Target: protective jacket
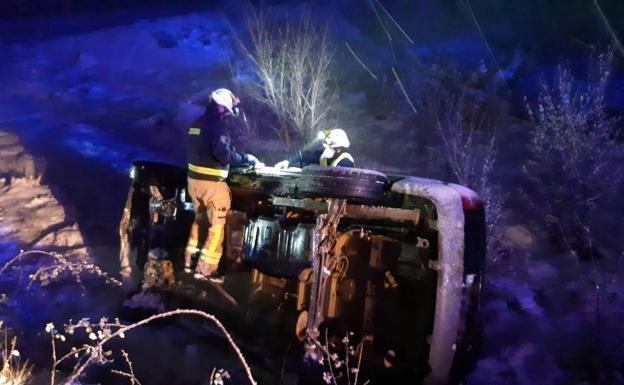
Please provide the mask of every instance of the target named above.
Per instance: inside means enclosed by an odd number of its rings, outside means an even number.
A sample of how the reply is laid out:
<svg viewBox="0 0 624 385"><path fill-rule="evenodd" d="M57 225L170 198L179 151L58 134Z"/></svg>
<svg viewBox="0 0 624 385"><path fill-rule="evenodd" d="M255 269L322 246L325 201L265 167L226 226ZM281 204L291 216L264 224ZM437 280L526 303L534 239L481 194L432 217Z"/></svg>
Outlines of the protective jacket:
<svg viewBox="0 0 624 385"><path fill-rule="evenodd" d="M321 157L319 163L322 166L332 166L347 167L351 167L351 168L355 166L353 156L344 149L337 149L333 157L326 159Z"/></svg>
<svg viewBox="0 0 624 385"><path fill-rule="evenodd" d="M187 152L188 168L188 177L195 179L217 181L223 180L228 176L229 166L232 164L249 164L247 156L238 152L231 143L231 141L228 131L229 121L236 118L229 115L220 115L215 111L207 110L193 125L188 132L188 148Z"/></svg>
<svg viewBox="0 0 624 385"><path fill-rule="evenodd" d="M298 167L302 167L313 164L325 166L355 167L354 158L350 155L346 149L341 148L337 148L333 157L329 159L320 159L324 149L322 140L315 140L299 151L296 156L293 156L288 159L291 166Z"/></svg>

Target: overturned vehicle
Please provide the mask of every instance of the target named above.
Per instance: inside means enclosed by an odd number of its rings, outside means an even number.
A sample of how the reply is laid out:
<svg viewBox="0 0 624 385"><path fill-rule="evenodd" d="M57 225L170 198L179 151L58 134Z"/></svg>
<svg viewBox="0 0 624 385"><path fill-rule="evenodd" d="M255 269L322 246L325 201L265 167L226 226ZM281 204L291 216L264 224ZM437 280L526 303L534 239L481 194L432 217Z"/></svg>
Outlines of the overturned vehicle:
<svg viewBox="0 0 624 385"><path fill-rule="evenodd" d="M419 177L389 176L374 171L352 168L308 166L302 169L231 169L227 181L232 191L232 207L227 216L224 253L219 267L226 281L217 288L227 299L225 307L237 308L256 324L258 314L268 317L280 313L279 331L298 342L303 352L314 355L330 339L346 332L357 340L374 383L401 382L435 384L459 383L474 363L480 335L479 309L485 254L485 222L483 204L474 192L462 186ZM214 294L197 287L217 285L198 281L183 272L183 256L194 213L186 188L186 170L178 166L141 161L133 163L132 182L120 227L122 274L139 274L144 277L144 285L179 294L190 293L205 298Z"/></svg>

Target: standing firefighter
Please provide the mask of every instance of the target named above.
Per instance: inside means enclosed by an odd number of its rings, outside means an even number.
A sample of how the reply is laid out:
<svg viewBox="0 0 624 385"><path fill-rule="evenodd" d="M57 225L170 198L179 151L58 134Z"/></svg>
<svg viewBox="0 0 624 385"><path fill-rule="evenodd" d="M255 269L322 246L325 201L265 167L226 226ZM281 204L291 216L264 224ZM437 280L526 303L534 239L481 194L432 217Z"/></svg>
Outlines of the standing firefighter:
<svg viewBox="0 0 624 385"><path fill-rule="evenodd" d="M228 128L229 122L237 118L239 99L228 89L219 89L211 93L208 105L204 113L188 131L188 188L195 210L195 218L185 252L185 271L190 272L193 256L198 255L198 260L195 271L195 278L207 278L213 281L221 281L222 277L218 272L218 266L223 250L224 228L227 213L231 205L231 192L225 181L231 164L251 165L255 166L261 163L253 155L238 153L231 143Z"/></svg>
<svg viewBox="0 0 624 385"><path fill-rule="evenodd" d="M354 159L348 151L350 144L348 137L344 130L340 129L328 129L319 132L315 140L304 147L297 155L276 164L275 168L301 167L312 164L316 164L324 166L354 167Z"/></svg>

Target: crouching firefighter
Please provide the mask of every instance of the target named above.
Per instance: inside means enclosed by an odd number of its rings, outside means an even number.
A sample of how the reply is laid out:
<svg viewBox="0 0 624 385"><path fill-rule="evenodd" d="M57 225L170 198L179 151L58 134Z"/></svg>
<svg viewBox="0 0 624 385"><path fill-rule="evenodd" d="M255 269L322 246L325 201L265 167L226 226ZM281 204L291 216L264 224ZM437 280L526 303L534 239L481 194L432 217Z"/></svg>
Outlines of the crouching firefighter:
<svg viewBox="0 0 624 385"><path fill-rule="evenodd" d="M198 260L195 270L195 278L221 282L224 277L217 272L223 250L224 230L227 213L231 205L231 192L225 181L231 164L249 165L256 166L261 164L254 155L238 153L231 143L228 128L238 116L240 100L228 89L219 89L212 92L204 114L193 124L188 133L188 190L194 206L195 216L185 253L185 272L190 273L193 257L197 256Z"/></svg>
<svg viewBox="0 0 624 385"><path fill-rule="evenodd" d="M348 151L350 144L348 137L345 131L341 129L328 129L319 132L315 140L308 144L294 156L277 163L274 167L283 169L290 167L302 167L314 164L324 166L355 167L354 159Z"/></svg>

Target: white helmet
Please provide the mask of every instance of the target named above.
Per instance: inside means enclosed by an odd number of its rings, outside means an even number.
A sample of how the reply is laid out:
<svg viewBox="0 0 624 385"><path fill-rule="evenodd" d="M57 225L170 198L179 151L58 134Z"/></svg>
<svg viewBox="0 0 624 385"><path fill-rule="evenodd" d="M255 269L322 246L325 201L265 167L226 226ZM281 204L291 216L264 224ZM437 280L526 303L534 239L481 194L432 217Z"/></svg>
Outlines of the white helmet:
<svg viewBox="0 0 624 385"><path fill-rule="evenodd" d="M326 130L322 132L324 135L324 139L323 146L327 148L336 148L340 147L347 148L350 146L350 142L344 130L340 129L333 129L329 130Z"/></svg>
<svg viewBox="0 0 624 385"><path fill-rule="evenodd" d="M224 88L220 88L212 92L209 98L215 102L215 103L224 107L231 113L236 115L236 111L237 107L241 100L233 94L230 90Z"/></svg>

